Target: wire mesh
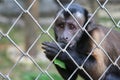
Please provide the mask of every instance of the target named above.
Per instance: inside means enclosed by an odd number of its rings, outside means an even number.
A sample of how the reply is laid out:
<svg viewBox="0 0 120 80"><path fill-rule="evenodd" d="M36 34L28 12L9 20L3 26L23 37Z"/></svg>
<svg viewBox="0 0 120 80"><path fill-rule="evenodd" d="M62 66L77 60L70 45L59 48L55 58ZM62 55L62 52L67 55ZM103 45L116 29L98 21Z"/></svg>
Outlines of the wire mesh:
<svg viewBox="0 0 120 80"><path fill-rule="evenodd" d="M81 27L81 26L77 20L74 16L69 10L69 6L74 3L74 0L71 0L71 1L67 7L64 7L62 3L58 0L56 0L59 5L65 10L69 12L69 13L72 17L77 23L81 28L81 29L87 33L87 34L93 41L97 46L92 49L92 50L85 60L81 66L80 67L77 63L72 57L67 50L66 50L69 45L73 39L74 39L77 34L78 34L79 30L78 30L71 40L63 50L54 38L50 33L49 31L52 27L57 19L61 13L62 11L55 17L53 22L50 25L47 30L44 30L42 26L39 23L33 16L30 12L31 7L33 6L36 1L37 0L33 0L30 6L26 9L23 8L17 0L14 0L14 1L17 5L22 11L18 17L14 22L7 32L5 33L4 34L1 30L0 33L0 41L2 38L6 38L13 46L17 48L20 52L21 53L19 58L18 59L14 64L9 70L6 74L2 74L4 73L0 72L0 77L3 77L1 78L0 79L5 80L12 80L10 76L12 73L14 69L21 60L22 58L26 57L30 59L34 65L39 71L39 72L43 72L41 73L37 76L35 80L40 80L40 76L41 78L42 74L46 74L49 78L50 80L54 80L54 78L50 75L48 71L50 68L50 67L54 61L60 53L62 51L66 52L69 57L70 57L77 67L75 70L68 79L69 80L70 80L73 75L75 74L78 69L79 69L83 70L90 79L93 80L91 76L89 74L84 68L85 67L83 67L86 62L90 56L91 56L93 51L97 48L100 48L109 59L111 61L111 65L110 64L104 73L103 73L99 79L100 80L101 80L101 79L107 71L111 67L112 64L117 66L120 70L119 64L118 66L118 61L120 58L120 56L118 56L118 58L114 61L113 61L105 50L101 45L113 29L115 27L116 27L120 28L120 21L117 23L114 19L114 18L111 14L106 7L107 3L109 3L109 0L105 0L105 1L102 5L99 0L96 0L99 5L93 13L89 19L84 26L85 27ZM14 41L9 35L12 29L14 29L16 24L20 19L23 15L24 13L29 15L34 22L42 32L43 33L40 33L33 43L26 52L21 49L15 41L14 43ZM35 44L37 44L37 43L43 34L47 34L57 45L61 50L60 51L49 64L45 70L44 71L41 67L34 59L29 53L31 49L32 49ZM110 29L104 37L100 42L101 43L97 43L94 39L88 32L85 28L86 28L87 25L91 20L97 13L100 9L104 10L107 14L108 15L110 20L114 23L114 26L110 28Z"/></svg>

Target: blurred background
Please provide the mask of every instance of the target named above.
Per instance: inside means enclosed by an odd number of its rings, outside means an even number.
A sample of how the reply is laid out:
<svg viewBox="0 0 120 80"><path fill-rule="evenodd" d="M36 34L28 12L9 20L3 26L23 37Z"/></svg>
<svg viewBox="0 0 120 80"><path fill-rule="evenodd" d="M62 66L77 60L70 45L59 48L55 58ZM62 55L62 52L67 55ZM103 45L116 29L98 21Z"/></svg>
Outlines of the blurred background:
<svg viewBox="0 0 120 80"><path fill-rule="evenodd" d="M54 33L52 28L55 16L56 17L57 12L61 7L57 1L57 0L0 0L0 76L0 80L3 80L4 76L1 75L1 74L5 75L8 74L11 80L50 80L49 76L48 75L46 76L47 73L48 73L56 80L62 80L61 76L59 74L56 69L50 62L46 57L41 48L41 43L45 41L54 41L50 38L53 37L54 39ZM104 5L104 2L109 1L105 4L105 8L110 12L108 13L103 9L102 8L95 14L94 19L96 23L103 25L107 27L111 27L116 26L115 23L119 25L120 27L120 0L99 0L100 4L97 3L97 0L75 0L74 3L77 3L81 5L87 9L92 15L99 6L100 5ZM59 0L63 5L65 5L71 2L71 0ZM48 34L42 33L47 30L48 30L50 34L50 37ZM42 69L48 72L44 74L41 70L38 69ZM77 80L82 80L79 76ZM28 56L26 56L22 54L26 54ZM118 29L116 28L116 30L120 30ZM38 65L39 67L36 66Z"/></svg>

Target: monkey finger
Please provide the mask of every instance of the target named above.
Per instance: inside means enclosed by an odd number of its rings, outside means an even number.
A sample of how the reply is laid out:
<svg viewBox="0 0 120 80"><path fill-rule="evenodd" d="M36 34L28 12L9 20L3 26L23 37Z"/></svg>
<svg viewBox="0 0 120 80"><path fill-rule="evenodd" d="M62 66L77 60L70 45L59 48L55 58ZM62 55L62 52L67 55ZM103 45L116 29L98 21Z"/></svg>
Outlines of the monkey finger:
<svg viewBox="0 0 120 80"><path fill-rule="evenodd" d="M56 43L52 42L46 42L42 43L45 47L46 46L53 48L57 50L61 50L60 49ZM58 44L62 47L60 48L64 48L66 45L67 44L58 42Z"/></svg>
<svg viewBox="0 0 120 80"><path fill-rule="evenodd" d="M54 53L57 54L59 50L57 50L57 49L44 46L45 47L41 47L44 49L48 52Z"/></svg>
<svg viewBox="0 0 120 80"><path fill-rule="evenodd" d="M46 42L42 43L42 45L47 46L53 48L58 48L58 46L53 42Z"/></svg>
<svg viewBox="0 0 120 80"><path fill-rule="evenodd" d="M56 54L52 52L45 51L43 52L47 55L46 56L50 58L50 57L53 58L58 54Z"/></svg>
<svg viewBox="0 0 120 80"><path fill-rule="evenodd" d="M48 59L52 60L52 59L56 56L52 54L52 56L50 52L48 52L44 51L44 52L46 55Z"/></svg>
<svg viewBox="0 0 120 80"><path fill-rule="evenodd" d="M54 45L56 43L50 42L44 42L41 44L51 46L52 43Z"/></svg>
<svg viewBox="0 0 120 80"><path fill-rule="evenodd" d="M42 43L42 44L49 47L58 49L59 51L59 48L57 44L53 42L46 42ZM67 44L58 42L59 46L61 46L63 48L66 46L66 45Z"/></svg>
<svg viewBox="0 0 120 80"><path fill-rule="evenodd" d="M58 51L60 50L53 47L46 46L42 46L42 49L49 51L53 50L54 51Z"/></svg>

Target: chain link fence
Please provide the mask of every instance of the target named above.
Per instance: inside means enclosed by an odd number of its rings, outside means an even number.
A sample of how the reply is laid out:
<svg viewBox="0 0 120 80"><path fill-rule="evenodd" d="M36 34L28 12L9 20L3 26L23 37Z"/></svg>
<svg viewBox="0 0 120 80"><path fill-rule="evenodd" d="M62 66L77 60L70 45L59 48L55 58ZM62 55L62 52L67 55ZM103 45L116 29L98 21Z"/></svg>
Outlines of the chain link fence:
<svg viewBox="0 0 120 80"><path fill-rule="evenodd" d="M50 73L48 71L50 70L50 66L51 67L53 62L59 54L57 55L56 56L48 65L46 69L42 69L42 68L36 60L29 54L30 50L34 47L35 44L39 44L38 43L41 38L41 36L45 34L49 36L52 41L53 41L59 46L57 42L55 40L53 36L54 35L51 35L50 31L55 22L61 13L58 13L60 14L56 16L50 25L46 30L44 29L43 28L41 24L39 24L39 23L34 17L31 13L30 10L32 6L33 6L36 1L37 0L34 0L32 1L30 6L26 9L24 9L22 5L16 0L14 0L15 3L22 11L15 21L14 22L10 27L6 33L2 33L4 32L0 31L0 40L4 38L7 39L10 44L12 44L12 46L16 47L20 54L19 53L19 57L12 66L13 67L9 68L5 74L0 71L0 79L5 80L13 80L10 76L10 74L11 76L16 67L21 61L24 57L26 57L33 63L35 68L37 68L39 74L36 76L34 80L42 80L41 78L43 75L44 73L48 78L48 80L56 80L56 79L52 77ZM114 61L112 60L108 54L104 49L104 48L101 47L101 45L106 38L115 27L120 28L120 20L117 22L111 14L112 13L108 11L110 10L106 8L106 6L109 2L109 0L105 0L105 1L102 5L99 0L96 0L96 4L97 2L99 6L96 9L92 14L91 16L84 27L81 29L84 30L97 46L98 47L100 48L109 59L111 61L111 65L110 64L104 73L103 73L99 79L100 80L101 80L101 79L104 75L107 70L111 67L112 64L117 66L120 70L120 66L118 64L119 59L120 61L120 56L118 56L118 58ZM25 51L15 42L13 38L11 38L10 34L13 29L14 29L16 24L21 18L24 14L27 14L37 26L39 31L40 31L40 32L31 45L27 51ZM90 21L97 13L98 12L102 9L103 11L104 9L104 11L108 16L111 21L114 25L114 26L110 28L110 29L107 33L106 35L99 44L95 41L93 37L86 31L88 30L85 30L86 26ZM92 51L94 51L95 47L91 52L89 56L88 54L88 56L83 63L82 66L79 66L73 58L69 54L66 49L67 47L70 43L69 42L65 49L61 49L63 50L67 52L67 53L73 61L77 66L76 70L75 70L69 78L68 80L70 80L70 79L75 73L78 69L82 69L87 75L92 80L93 80L92 78L83 67L85 63L92 53ZM80 25L76 19L71 13L68 9L69 6L74 3L74 0L71 0L71 1L66 9L59 0L56 0L57 2L64 10L68 11L75 21ZM74 38L77 34L77 32L75 36L74 34L73 40ZM5 64L3 63L1 64L0 65ZM17 75L13 75L14 77ZM23 68L25 67L20 66ZM11 53L8 54L11 55ZM33 33L35 32L30 32ZM39 54L41 54L40 52ZM27 65L26 63L25 65ZM47 80L46 78L45 80Z"/></svg>

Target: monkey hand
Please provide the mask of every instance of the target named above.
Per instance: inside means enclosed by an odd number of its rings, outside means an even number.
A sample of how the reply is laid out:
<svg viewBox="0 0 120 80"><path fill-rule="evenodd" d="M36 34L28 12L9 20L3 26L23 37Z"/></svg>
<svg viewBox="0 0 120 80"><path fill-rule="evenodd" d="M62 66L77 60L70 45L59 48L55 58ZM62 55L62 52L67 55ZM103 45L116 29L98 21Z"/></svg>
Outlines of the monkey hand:
<svg viewBox="0 0 120 80"><path fill-rule="evenodd" d="M52 60L61 50L56 43L52 42L45 42L41 44L45 45L42 47L45 51L44 52L48 58L48 59ZM58 43L61 47L61 48L65 47L65 44L63 43Z"/></svg>

